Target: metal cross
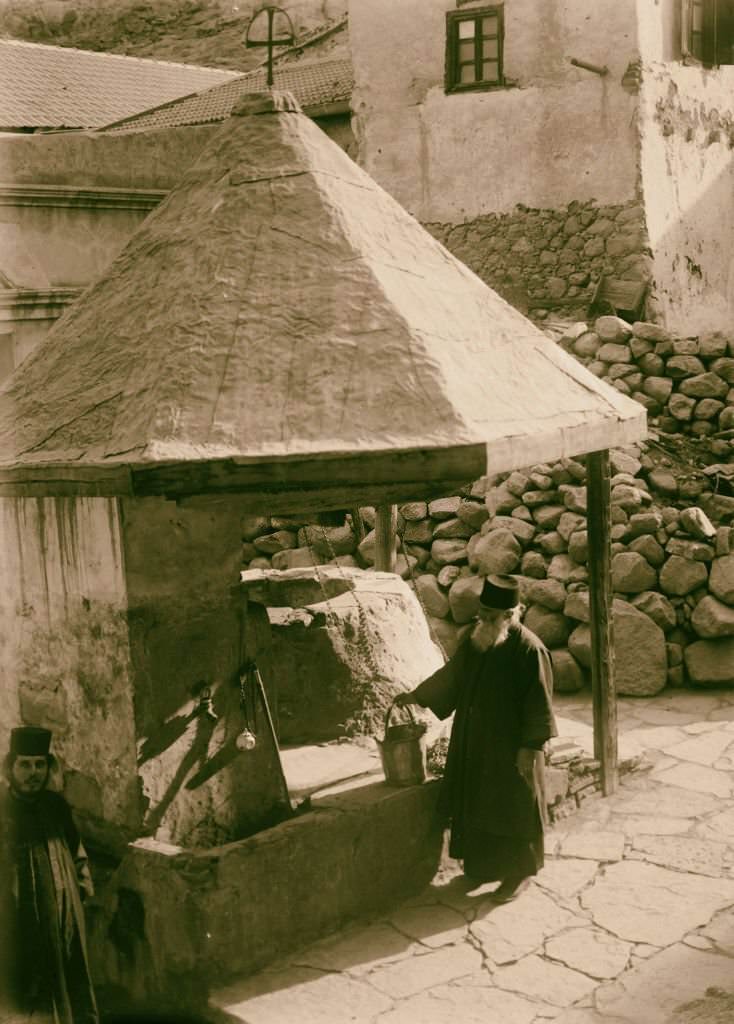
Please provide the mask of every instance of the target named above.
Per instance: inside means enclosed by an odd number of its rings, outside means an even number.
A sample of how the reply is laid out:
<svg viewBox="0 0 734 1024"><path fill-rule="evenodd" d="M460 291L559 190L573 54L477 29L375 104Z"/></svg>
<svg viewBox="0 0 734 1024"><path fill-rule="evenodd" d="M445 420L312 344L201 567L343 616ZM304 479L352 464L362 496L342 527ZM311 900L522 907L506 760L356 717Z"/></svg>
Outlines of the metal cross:
<svg viewBox="0 0 734 1024"><path fill-rule="evenodd" d="M272 88L273 80L272 60L274 48L285 45L292 45L295 41L295 35L290 17L283 9L272 5L268 5L263 7L254 14L248 27L245 44L247 48L264 46L268 47L267 66L267 86ZM267 15L267 38L252 38L251 35L253 27L261 15ZM274 34L274 24L277 19L282 22L284 18L287 25L287 31L278 34Z"/></svg>

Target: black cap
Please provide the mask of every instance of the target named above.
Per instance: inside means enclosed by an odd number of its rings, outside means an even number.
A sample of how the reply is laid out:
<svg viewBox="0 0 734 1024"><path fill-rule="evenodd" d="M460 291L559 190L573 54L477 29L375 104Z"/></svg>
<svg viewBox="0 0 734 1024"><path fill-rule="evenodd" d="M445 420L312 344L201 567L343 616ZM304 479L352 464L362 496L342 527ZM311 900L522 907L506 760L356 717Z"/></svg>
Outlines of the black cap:
<svg viewBox="0 0 734 1024"><path fill-rule="evenodd" d="M493 574L486 577L479 601L481 606L501 610L507 610L513 608L519 604L520 596L518 581L515 577L507 574Z"/></svg>
<svg viewBox="0 0 734 1024"><path fill-rule="evenodd" d="M52 735L51 731L41 727L23 726L12 729L10 739L10 756L45 756L49 755Z"/></svg>

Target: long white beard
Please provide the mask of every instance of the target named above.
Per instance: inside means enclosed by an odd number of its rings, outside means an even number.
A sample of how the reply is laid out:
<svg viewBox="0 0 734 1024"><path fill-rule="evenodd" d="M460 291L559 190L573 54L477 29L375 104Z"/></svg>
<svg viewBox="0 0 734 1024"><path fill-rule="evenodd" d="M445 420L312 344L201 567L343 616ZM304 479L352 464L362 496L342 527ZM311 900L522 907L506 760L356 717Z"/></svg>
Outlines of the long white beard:
<svg viewBox="0 0 734 1024"><path fill-rule="evenodd" d="M502 643L507 639L509 632L511 623L505 620L496 623L479 620L473 629L470 638L472 645L478 650L485 653L490 647L497 646Z"/></svg>

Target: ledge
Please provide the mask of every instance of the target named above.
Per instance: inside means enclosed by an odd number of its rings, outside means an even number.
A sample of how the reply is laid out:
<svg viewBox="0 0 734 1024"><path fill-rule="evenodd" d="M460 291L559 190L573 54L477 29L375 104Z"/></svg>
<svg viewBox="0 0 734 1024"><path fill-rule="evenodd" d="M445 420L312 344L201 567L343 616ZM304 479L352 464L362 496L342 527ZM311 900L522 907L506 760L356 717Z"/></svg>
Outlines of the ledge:
<svg viewBox="0 0 734 1024"><path fill-rule="evenodd" d="M22 289L0 290L0 321L15 321L56 319L64 312L65 308L81 294L83 288L54 288L46 290Z"/></svg>
<svg viewBox="0 0 734 1024"><path fill-rule="evenodd" d="M151 190L108 188L80 189L73 186L55 185L22 185L0 184L0 206L8 206L21 207L26 206L100 209L150 212L169 194L166 190Z"/></svg>

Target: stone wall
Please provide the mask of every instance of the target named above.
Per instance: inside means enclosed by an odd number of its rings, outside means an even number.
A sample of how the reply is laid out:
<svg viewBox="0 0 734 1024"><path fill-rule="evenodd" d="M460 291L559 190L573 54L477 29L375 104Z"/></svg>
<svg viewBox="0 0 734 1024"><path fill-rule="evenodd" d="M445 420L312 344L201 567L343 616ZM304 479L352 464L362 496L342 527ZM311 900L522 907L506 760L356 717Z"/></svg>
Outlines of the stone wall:
<svg viewBox="0 0 734 1024"><path fill-rule="evenodd" d="M651 268L643 206L635 201L601 207L591 200L585 202L574 201L559 209L535 209L519 206L511 213L486 214L472 221L454 225L431 223L423 225L458 258L464 262L488 284L519 309L541 315L543 310L587 308L602 273L624 280L648 282Z"/></svg>
<svg viewBox="0 0 734 1024"><path fill-rule="evenodd" d="M631 324L607 315L590 327L583 323L567 326L556 340L597 375L646 406L654 430L651 440L629 451L612 452L612 547L617 683L619 694L650 696L666 686L734 684L734 436L734 340L716 332L696 338L674 339L654 323ZM586 515L586 470L583 456L477 481L455 496L401 505L397 524L401 542L396 571L412 581L436 640L450 655L474 614L482 576L492 572L518 573L522 580L526 622L551 649L558 691L573 691L587 684L590 655ZM370 532L359 542L351 516L340 526L308 526L302 518L243 520L243 561L255 568L288 568L326 562L367 567L374 563L374 509L361 509L359 518Z"/></svg>

